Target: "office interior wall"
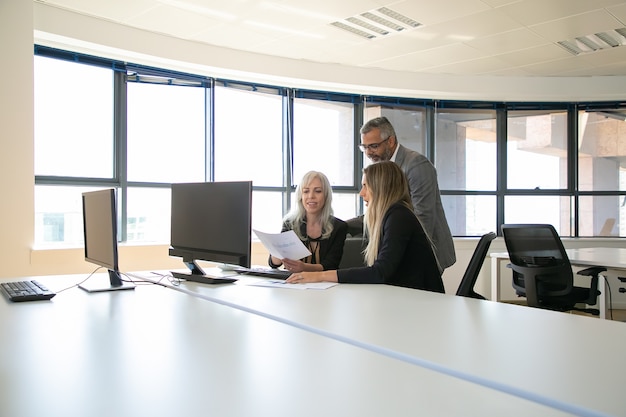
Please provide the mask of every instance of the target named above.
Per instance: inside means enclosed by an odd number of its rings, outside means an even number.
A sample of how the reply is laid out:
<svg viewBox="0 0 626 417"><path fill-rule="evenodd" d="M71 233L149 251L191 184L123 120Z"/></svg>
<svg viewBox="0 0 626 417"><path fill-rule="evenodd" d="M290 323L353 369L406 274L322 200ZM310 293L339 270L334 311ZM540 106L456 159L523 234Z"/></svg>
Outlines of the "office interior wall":
<svg viewBox="0 0 626 417"><path fill-rule="evenodd" d="M0 82L0 180L2 195L0 206L0 261L0 275L4 276L18 273L29 268L29 256L34 236L34 205L33 110L33 27L32 18L33 2L20 0L1 0L0 5L0 55L3 61Z"/></svg>

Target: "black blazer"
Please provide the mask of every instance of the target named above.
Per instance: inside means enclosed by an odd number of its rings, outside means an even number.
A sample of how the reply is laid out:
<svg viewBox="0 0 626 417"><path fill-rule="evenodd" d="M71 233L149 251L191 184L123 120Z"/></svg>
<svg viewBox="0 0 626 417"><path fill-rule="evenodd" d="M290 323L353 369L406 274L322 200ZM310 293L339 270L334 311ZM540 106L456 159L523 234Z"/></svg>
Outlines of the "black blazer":
<svg viewBox="0 0 626 417"><path fill-rule="evenodd" d="M383 224L377 259L372 266L343 269L337 271L338 281L342 283L379 283L432 291L441 293L445 291L438 264L430 243L421 225L412 211L399 203L391 206L383 218Z"/></svg>
<svg viewBox="0 0 626 417"><path fill-rule="evenodd" d="M320 262L323 267L323 270L333 270L338 268L343 255L344 243L347 235L348 227L346 222L335 217L332 217L333 230L329 238L320 240L320 245L319 249L320 253ZM300 228L302 235L306 236L306 223L301 223ZM283 223L281 232L292 230L289 224ZM271 255L268 260L269 266L276 267L271 261ZM304 240L303 243L307 244Z"/></svg>

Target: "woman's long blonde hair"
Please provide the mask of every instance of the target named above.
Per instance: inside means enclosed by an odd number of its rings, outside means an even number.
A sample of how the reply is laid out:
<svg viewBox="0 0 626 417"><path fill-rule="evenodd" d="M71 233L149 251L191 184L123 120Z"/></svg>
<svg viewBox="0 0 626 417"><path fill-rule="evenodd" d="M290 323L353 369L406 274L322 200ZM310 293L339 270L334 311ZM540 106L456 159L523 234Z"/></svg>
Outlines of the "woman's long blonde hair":
<svg viewBox="0 0 626 417"><path fill-rule="evenodd" d="M400 203L408 208L413 212L413 208L410 196L408 182L404 173L396 163L391 161L382 161L368 166L363 170L365 182L370 194L370 199L367 210L365 214L365 221L366 231L369 241L364 253L364 257L367 265L371 266L377 258L382 230L382 222L384 217L388 210L393 204Z"/></svg>

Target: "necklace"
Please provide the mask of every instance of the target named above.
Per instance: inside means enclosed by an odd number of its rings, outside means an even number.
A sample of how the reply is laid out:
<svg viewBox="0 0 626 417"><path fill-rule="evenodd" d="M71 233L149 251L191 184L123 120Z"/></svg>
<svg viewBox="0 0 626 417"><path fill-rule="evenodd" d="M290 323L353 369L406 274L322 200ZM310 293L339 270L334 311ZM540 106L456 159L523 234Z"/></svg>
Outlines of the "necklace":
<svg viewBox="0 0 626 417"><path fill-rule="evenodd" d="M311 238L311 237L307 235L307 245L312 255L310 256L311 262L309 263L318 263L319 261L319 252L320 240L321 236L317 238Z"/></svg>

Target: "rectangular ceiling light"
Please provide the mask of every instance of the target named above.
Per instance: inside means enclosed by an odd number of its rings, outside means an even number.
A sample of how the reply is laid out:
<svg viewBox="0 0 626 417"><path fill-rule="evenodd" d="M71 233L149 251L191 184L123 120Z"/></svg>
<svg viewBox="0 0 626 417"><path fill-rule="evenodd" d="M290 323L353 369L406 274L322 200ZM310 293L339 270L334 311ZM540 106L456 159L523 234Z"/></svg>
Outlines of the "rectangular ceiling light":
<svg viewBox="0 0 626 417"><path fill-rule="evenodd" d="M587 37L577 37L576 40L578 42L588 49L590 51L595 51L601 49L601 47L592 40Z"/></svg>
<svg viewBox="0 0 626 417"><path fill-rule="evenodd" d="M578 46L573 43L569 41L560 41L556 43L567 50L570 54L574 55L578 55L582 53L583 52Z"/></svg>
<svg viewBox="0 0 626 417"><path fill-rule="evenodd" d="M370 12L366 12L361 14L363 17L379 24L387 27L393 30L400 31L404 30L404 27L398 24L392 22L384 18L374 14Z"/></svg>
<svg viewBox="0 0 626 417"><path fill-rule="evenodd" d="M422 25L419 22L386 7L380 8L361 13L357 15L349 17L341 21L332 22L331 25L350 32L359 36L371 39L387 36L408 30L412 30Z"/></svg>
<svg viewBox="0 0 626 417"><path fill-rule="evenodd" d="M373 38L376 36L374 35L349 25L345 24L341 22L332 22L331 25L347 31L359 36L369 39Z"/></svg>
<svg viewBox="0 0 626 417"><path fill-rule="evenodd" d="M626 27L625 27L603 32L577 37L573 39L560 41L556 43L564 48L569 52L574 55L584 54L611 48L620 47L626 45Z"/></svg>
<svg viewBox="0 0 626 417"><path fill-rule="evenodd" d="M407 25L414 28L415 28L422 24L410 18L392 10L386 7L378 8L378 12Z"/></svg>
<svg viewBox="0 0 626 417"><path fill-rule="evenodd" d="M383 29L368 23L362 20L355 17L350 17L346 19L346 20L356 25L360 26L373 32L377 33L381 35L387 35L389 32Z"/></svg>
<svg viewBox="0 0 626 417"><path fill-rule="evenodd" d="M619 43L608 34L606 32L602 32L600 33L596 33L595 36L601 40L603 42L612 47L616 47L620 45Z"/></svg>

